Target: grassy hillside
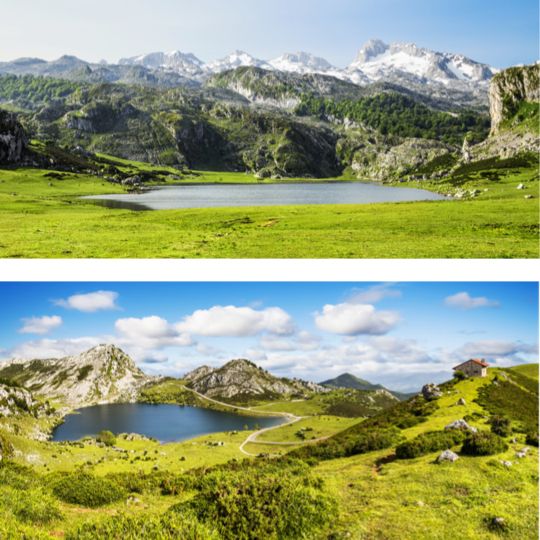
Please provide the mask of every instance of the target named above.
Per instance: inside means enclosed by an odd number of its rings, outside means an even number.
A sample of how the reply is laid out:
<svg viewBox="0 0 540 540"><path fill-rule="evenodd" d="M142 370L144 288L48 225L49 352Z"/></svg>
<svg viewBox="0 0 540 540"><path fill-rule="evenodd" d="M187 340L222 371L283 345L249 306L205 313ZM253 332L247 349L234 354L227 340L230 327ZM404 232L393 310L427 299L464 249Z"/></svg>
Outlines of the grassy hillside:
<svg viewBox="0 0 540 540"><path fill-rule="evenodd" d="M445 193L476 189L481 193L451 201L349 205L336 205L191 209L148 212L108 209L76 197L104 193L124 193L126 188L83 173L64 173L58 178L51 178L50 171L35 169L3 170L0 186L1 232L0 257L5 258L490 258L538 258L538 169L523 166L499 170L491 162L452 181L447 179L408 183L407 185ZM233 173L205 173L185 181L257 182L255 178ZM131 163L123 169L134 173L153 169L144 165ZM527 186L525 191L515 189L521 182ZM535 197L525 201L523 193Z"/></svg>
<svg viewBox="0 0 540 540"><path fill-rule="evenodd" d="M103 538L153 539L176 538L174 529L188 539L265 538L357 539L361 540L391 538L439 540L450 528L454 539L538 538L538 447L531 445L517 420L513 426L517 430L501 438L503 446L489 455L470 455L461 449L467 434L458 431L441 433L445 426L461 417L485 434L490 432L489 406L496 401L506 415L517 407L511 400L538 393L538 386L529 385L533 379L522 373L509 385L505 400L490 398L485 406L481 397L507 375L512 380L519 371L532 371L532 366L516 370L490 369L488 378L442 384L443 396L430 404L420 398L408 400L360 422L321 415L258 435L263 444L246 444L245 451L275 454L278 458L248 459L239 447L253 431L210 435L182 443L162 445L145 437L117 437L118 452L88 439L75 443L38 442L8 432L15 460L4 460L0 466L0 531L8 538ZM435 461L441 450L424 450L416 458L397 457L396 448L412 441L449 441L449 448L460 456L455 463ZM304 441L297 433L303 433L306 438L336 433L321 443L286 446L267 443ZM515 456L526 444L531 447L524 458ZM331 447L350 449L349 455L330 451ZM125 504L130 494L141 502ZM456 405L458 398L465 398L466 406Z"/></svg>

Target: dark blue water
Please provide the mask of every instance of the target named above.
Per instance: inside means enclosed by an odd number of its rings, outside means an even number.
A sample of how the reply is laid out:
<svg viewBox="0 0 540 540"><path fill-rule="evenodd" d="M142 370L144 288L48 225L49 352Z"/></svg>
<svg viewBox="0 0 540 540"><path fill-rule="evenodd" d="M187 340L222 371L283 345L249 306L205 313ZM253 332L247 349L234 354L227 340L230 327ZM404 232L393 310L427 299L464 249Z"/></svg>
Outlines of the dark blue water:
<svg viewBox="0 0 540 540"><path fill-rule="evenodd" d="M244 416L232 413L194 407L163 404L157 405L136 403L132 404L116 404L100 405L79 409L76 414L67 415L64 422L53 431L52 441L78 440L86 436L96 436L101 430L107 430L113 433L137 433L158 439L161 443L182 441L211 433L237 430L241 432L246 424L252 430L256 422L261 429L283 423L285 418L279 417Z"/></svg>
<svg viewBox="0 0 540 540"><path fill-rule="evenodd" d="M83 198L98 200L97 204L108 207L135 210L156 210L218 207L297 205L340 204L353 204L448 199L438 194L421 189L383 186L370 182L323 182L319 183L255 184L202 184L159 187L139 195L122 194L90 196Z"/></svg>

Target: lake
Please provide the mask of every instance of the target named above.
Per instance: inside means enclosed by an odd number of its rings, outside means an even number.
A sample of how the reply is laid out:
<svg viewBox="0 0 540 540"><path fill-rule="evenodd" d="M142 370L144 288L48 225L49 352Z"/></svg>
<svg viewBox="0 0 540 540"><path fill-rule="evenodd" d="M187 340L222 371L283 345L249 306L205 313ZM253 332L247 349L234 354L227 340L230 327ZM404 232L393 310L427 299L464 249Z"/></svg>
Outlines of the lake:
<svg viewBox="0 0 540 540"><path fill-rule="evenodd" d="M157 187L143 194L120 194L89 196L83 198L96 200L97 204L111 208L138 210L156 210L217 207L300 205L336 204L355 204L448 199L447 197L421 189L383 186L370 182L322 182L316 183L260 184L197 184Z"/></svg>
<svg viewBox="0 0 540 540"><path fill-rule="evenodd" d="M178 442L213 433L238 430L243 432L245 424L252 430L256 422L261 429L278 425L286 421L285 417L266 417L251 415L247 416L226 412L194 407L164 404L157 405L138 403L99 405L80 409L64 418L65 422L54 429L51 441L78 440L86 436L95 437L101 430L107 430L113 433L136 433L155 438L162 443Z"/></svg>

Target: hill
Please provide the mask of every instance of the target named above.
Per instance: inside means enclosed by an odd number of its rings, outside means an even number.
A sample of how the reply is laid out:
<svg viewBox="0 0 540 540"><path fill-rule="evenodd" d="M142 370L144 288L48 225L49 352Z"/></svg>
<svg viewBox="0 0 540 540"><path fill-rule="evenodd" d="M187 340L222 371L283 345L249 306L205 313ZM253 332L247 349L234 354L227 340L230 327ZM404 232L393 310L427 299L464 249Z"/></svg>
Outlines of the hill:
<svg viewBox="0 0 540 540"><path fill-rule="evenodd" d="M137 367L131 358L122 351L112 345L99 345L84 353L60 359L34 360L16 358L0 362L0 377L13 380L22 385L32 392L47 399L55 399L73 408L90 405L117 402L132 402L136 401L142 389L159 381L159 377L148 376Z"/></svg>
<svg viewBox="0 0 540 540"><path fill-rule="evenodd" d="M220 368L212 368L204 366L185 375L183 379L188 381L188 387L208 397L225 402L244 403L253 400L261 401L277 399L285 395L302 395L308 392L321 393L328 392L329 390L317 384L296 379L278 379L247 359L232 360Z"/></svg>
<svg viewBox="0 0 540 540"><path fill-rule="evenodd" d="M334 388L349 388L359 390L370 390L374 391L382 389L386 390L391 394L398 398L401 402L418 394L418 392L410 393L403 393L385 389L381 384L374 384L356 377L350 373L346 373L318 384Z"/></svg>

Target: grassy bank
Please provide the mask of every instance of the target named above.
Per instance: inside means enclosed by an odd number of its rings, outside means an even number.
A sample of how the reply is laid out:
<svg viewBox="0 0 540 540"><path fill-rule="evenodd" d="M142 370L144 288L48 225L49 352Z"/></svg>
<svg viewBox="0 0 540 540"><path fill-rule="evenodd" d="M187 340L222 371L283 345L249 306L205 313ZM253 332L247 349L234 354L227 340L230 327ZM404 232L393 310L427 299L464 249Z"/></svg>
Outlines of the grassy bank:
<svg viewBox="0 0 540 540"><path fill-rule="evenodd" d="M539 256L538 237L538 169L522 168L506 171L504 176L470 175L460 180L459 189L478 189L480 194L460 200L343 205L316 205L194 209L139 212L104 208L77 197L107 193L125 193L125 187L109 183L97 177L66 173L61 179L50 178L49 171L32 169L0 170L0 235L0 257L5 258L535 258ZM182 182L259 182L252 177L238 173L205 173L196 177L183 177ZM433 191L446 192L456 187L445 179L419 184ZM516 190L519 183L526 184L526 190ZM525 200L523 195L533 195L533 199ZM135 165L126 163L126 171Z"/></svg>

